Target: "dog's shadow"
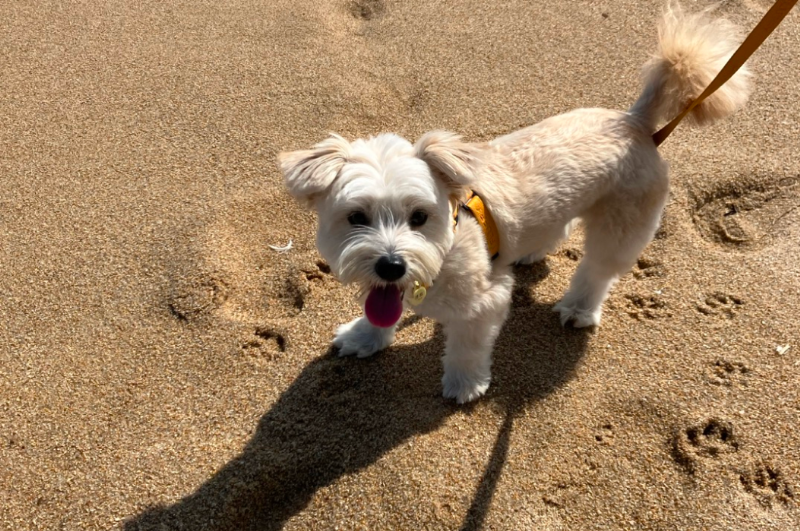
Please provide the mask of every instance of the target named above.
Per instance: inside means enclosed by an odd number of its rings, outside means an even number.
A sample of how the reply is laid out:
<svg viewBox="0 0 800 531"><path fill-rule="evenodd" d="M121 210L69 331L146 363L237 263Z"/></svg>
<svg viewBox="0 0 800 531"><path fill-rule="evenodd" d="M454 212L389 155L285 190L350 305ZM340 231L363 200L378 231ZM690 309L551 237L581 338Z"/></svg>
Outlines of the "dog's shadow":
<svg viewBox="0 0 800 531"><path fill-rule="evenodd" d="M240 455L227 464L196 491L171 506L150 508L125 523L125 530L200 529L227 530L276 530L305 507L318 489L371 464L411 436L436 430L449 415L464 407L441 398L441 354L445 345L439 329L432 339L420 344L392 348L368 360L336 357L333 351L311 362L260 421L256 433ZM518 269L512 311L495 350L492 386L484 399L503 403L508 413L477 491L471 494L473 501L461 529L480 529L506 457L514 415L526 405L547 395L569 379L586 348L588 334L582 330L562 329L551 307L531 300L529 288L549 272L544 264Z"/></svg>

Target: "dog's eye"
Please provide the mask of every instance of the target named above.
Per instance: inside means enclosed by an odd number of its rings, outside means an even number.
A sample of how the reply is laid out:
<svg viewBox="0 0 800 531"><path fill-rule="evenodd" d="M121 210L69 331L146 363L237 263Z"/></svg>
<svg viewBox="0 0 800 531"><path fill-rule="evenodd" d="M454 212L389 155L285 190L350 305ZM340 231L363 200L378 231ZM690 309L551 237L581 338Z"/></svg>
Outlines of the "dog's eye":
<svg viewBox="0 0 800 531"><path fill-rule="evenodd" d="M348 215L347 219L350 224L354 226L358 226L367 225L369 222L367 215L361 211L354 211Z"/></svg>
<svg viewBox="0 0 800 531"><path fill-rule="evenodd" d="M423 226L426 222L428 218L427 213L421 210L418 210L413 212L410 218L409 223L412 227L419 227Z"/></svg>

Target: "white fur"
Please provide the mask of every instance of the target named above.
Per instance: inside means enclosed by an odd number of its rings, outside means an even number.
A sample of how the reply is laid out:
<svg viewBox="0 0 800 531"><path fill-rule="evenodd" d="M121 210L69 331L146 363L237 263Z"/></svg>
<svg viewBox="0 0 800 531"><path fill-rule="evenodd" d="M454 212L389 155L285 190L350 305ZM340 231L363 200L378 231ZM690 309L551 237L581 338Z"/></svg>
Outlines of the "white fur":
<svg viewBox="0 0 800 531"><path fill-rule="evenodd" d="M444 358L443 395L463 403L481 396L489 386L492 347L508 314L513 284L512 263L537 261L556 248L580 217L586 228L585 254L564 296L554 308L563 323L581 327L599 325L603 302L619 276L627 272L655 233L668 192L667 164L659 156L651 137L659 121L671 117L699 94L735 48L732 25L670 8L660 26L658 53L642 68L646 84L639 99L628 112L599 109L578 109L485 143L465 143L455 134L437 131L425 134L415 145L392 133L349 143L336 135L308 150L279 155L287 187L295 198L314 207L319 213L318 248L342 282L359 284L363 293L384 282L373 271L378 258L390 254L401 256L408 265L407 273L395 283L409 296L414 280L430 286L427 298L414 311L442 322L447 337ZM338 328L334 342L342 355L368 356L392 343L395 328L378 329L362 317ZM468 215L462 215L455 234L450 220L453 206L469 187L483 197L501 233L499 259L490 261L479 224ZM749 75L744 69L694 113L697 123L703 124L728 115L747 101ZM412 227L408 221L416 210L426 211L429 220L422 227ZM356 210L364 213L370 221L366 226L351 226L347 217Z"/></svg>
<svg viewBox="0 0 800 531"><path fill-rule="evenodd" d="M349 356L354 354L359 358L368 357L390 345L394 340L396 326L385 328L379 328L371 325L365 317L361 317L338 327L332 344L339 349L339 356Z"/></svg>

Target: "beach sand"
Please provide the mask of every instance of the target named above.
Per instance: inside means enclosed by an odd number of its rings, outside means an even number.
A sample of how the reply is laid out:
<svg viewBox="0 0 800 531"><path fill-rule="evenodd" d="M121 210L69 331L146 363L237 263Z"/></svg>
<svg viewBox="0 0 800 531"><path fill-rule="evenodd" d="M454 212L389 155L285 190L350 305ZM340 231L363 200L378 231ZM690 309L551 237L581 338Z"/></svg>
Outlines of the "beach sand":
<svg viewBox="0 0 800 531"><path fill-rule="evenodd" d="M682 125L661 149L671 166L672 192L659 235L611 293L598 331L563 329L550 309L564 291L581 255L581 231L542 264L519 268L511 316L496 345L493 386L478 402L462 407L440 397L442 335L434 323L406 316L395 346L367 360L337 358L328 347L335 327L359 315L353 290L336 283L314 249L315 215L296 205L283 190L275 154L306 147L334 131L350 139L392 130L413 140L432 128L451 130L482 141L576 107L628 108L639 92L639 68L654 48L661 0L550 1L233 0L186 2L137 2L6 2L0 9L0 494L0 529L246 530L367 530L800 529L800 246L800 13L796 10L754 56L755 88L747 108L722 123L700 130ZM764 0L729 0L717 11L749 31L770 5ZM690 10L709 4L684 1Z"/></svg>

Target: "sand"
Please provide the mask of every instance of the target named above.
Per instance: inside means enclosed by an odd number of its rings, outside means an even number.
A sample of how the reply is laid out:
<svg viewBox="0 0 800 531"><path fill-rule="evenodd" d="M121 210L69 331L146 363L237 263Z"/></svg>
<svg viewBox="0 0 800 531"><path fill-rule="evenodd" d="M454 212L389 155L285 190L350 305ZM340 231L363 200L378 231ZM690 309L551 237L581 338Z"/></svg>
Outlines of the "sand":
<svg viewBox="0 0 800 531"><path fill-rule="evenodd" d="M562 329L550 309L563 292L581 254L580 232L542 264L520 268L511 316L497 344L493 384L485 398L462 408L440 397L442 335L434 323L405 316L396 346L368 360L337 359L328 347L335 326L360 314L352 291L336 283L314 249L315 216L294 204L283 190L275 159L277 151L307 147L333 130L351 139L390 130L414 139L429 129L446 128L480 141L579 106L628 107L639 93L638 69L653 48L660 1L619 0L547 2L312 0L145 2L5 2L0 9L0 494L0 528L11 530L463 529L468 530L690 529L785 530L800 528L800 297L800 15L796 9L751 61L757 84L749 107L723 123L700 131L682 125L661 149L672 167L672 195L658 237L608 300L603 326L593 332ZM750 29L769 5L765 0L723 1L719 13Z"/></svg>

